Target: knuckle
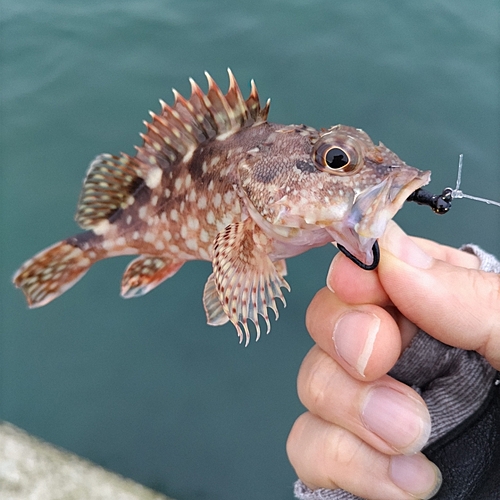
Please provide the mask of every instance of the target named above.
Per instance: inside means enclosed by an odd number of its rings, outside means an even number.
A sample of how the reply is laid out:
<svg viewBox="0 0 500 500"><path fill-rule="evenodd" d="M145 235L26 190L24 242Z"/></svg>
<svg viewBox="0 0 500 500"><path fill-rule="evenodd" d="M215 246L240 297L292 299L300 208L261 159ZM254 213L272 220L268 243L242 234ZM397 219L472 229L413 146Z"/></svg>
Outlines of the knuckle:
<svg viewBox="0 0 500 500"><path fill-rule="evenodd" d="M327 462L336 464L337 467L348 468L357 462L357 458L363 451L363 446L362 442L354 439L352 434L346 429L338 427L336 428L336 432L331 435L328 445L328 449L326 453L329 456Z"/></svg>
<svg viewBox="0 0 500 500"><path fill-rule="evenodd" d="M319 352L309 353L313 356L308 356L300 369L298 381L298 392L299 398L304 406L314 413L320 412L331 400L331 395L334 390L336 375L339 368L337 364L324 352L317 348Z"/></svg>

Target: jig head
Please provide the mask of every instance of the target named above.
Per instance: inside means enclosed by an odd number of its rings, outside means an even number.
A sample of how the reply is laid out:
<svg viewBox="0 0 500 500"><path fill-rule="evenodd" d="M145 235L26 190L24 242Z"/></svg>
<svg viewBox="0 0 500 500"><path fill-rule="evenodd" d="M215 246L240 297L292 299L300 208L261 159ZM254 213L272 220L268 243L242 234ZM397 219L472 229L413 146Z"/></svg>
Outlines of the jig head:
<svg viewBox="0 0 500 500"><path fill-rule="evenodd" d="M451 203L453 199L453 189L448 187L444 189L440 195L434 195L424 189L420 188L415 191L408 197L406 201L413 201L421 205L427 205L437 214L444 214L448 212L451 207Z"/></svg>

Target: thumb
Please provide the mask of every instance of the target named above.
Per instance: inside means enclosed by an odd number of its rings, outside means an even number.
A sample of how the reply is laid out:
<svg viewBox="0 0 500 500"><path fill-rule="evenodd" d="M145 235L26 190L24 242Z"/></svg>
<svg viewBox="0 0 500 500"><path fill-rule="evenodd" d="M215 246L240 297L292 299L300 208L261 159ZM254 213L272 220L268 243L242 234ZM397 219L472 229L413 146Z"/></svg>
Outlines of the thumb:
<svg viewBox="0 0 500 500"><path fill-rule="evenodd" d="M391 223L380 242L381 250L381 258L378 270L379 279L393 303L404 316L430 335L446 344L468 350L475 350L484 356L495 369L500 369L500 275L456 265L457 259L456 252L452 258L447 258L448 252L433 251L432 243L424 240L419 244L406 235L395 223ZM443 260L432 257L430 253L442 255ZM433 244L442 249L441 245Z"/></svg>

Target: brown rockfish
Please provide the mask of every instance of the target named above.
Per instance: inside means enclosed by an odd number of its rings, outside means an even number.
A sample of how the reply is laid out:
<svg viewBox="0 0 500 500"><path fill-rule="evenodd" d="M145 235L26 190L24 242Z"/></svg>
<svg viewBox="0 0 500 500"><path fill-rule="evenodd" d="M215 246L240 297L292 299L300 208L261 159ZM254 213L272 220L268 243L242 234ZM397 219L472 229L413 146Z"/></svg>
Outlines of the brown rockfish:
<svg viewBox="0 0 500 500"><path fill-rule="evenodd" d="M248 320L255 324L258 340L260 333L258 315L263 317L269 330L268 307L278 316L275 298L284 299L280 287L287 288L285 259L332 241L339 244L360 262L369 265L375 258L374 249L387 224L411 193L429 182L431 174L408 166L381 143L375 145L363 130L341 125L319 131L303 125L281 125L268 122L269 101L262 107L253 80L249 97L243 98L233 74L229 71L229 89L225 96L209 74L207 94L191 79L192 93L188 100L174 90L175 103L171 106L161 101L161 112L152 116L135 156L102 154L91 163L84 182L77 209L76 221L86 231L55 244L28 260L15 274L13 281L25 294L30 307L44 306L74 285L97 260L120 255L140 255L126 268L121 285L121 296L128 298L145 294L176 273L187 260L211 260L214 269L204 288L203 301L209 325L220 325L230 321L236 326L240 340L249 340Z"/></svg>

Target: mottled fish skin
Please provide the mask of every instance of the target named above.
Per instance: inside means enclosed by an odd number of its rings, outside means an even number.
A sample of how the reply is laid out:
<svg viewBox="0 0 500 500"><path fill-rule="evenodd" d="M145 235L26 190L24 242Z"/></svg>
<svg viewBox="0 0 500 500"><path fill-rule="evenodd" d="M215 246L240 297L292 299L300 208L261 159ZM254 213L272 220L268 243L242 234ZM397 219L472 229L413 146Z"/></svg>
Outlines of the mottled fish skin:
<svg viewBox="0 0 500 500"><path fill-rule="evenodd" d="M408 166L383 144L375 145L363 131L342 125L319 131L303 125L280 125L267 122L270 101L262 108L256 88L252 80L250 97L244 100L233 74L229 71L229 91L224 95L207 73L208 89L206 95L192 79L192 94L187 100L174 90L175 102L171 107L162 101L160 114L152 114L136 156L101 154L90 165L78 204L76 220L86 231L62 241L36 255L21 266L12 281L24 291L30 307L43 306L71 287L97 260L120 255L139 255L127 268L122 279L121 294L127 298L145 294L173 275L189 260L205 260L213 262L213 271L206 284L203 298L208 324L217 325L232 321L241 341L249 342L248 320L255 324L258 339L260 332L258 314L263 317L269 331L268 307L278 316L276 297L285 302L280 287L288 288L285 259L328 242L339 242L362 262L370 262L372 245L409 195L430 181L430 174Z"/></svg>

